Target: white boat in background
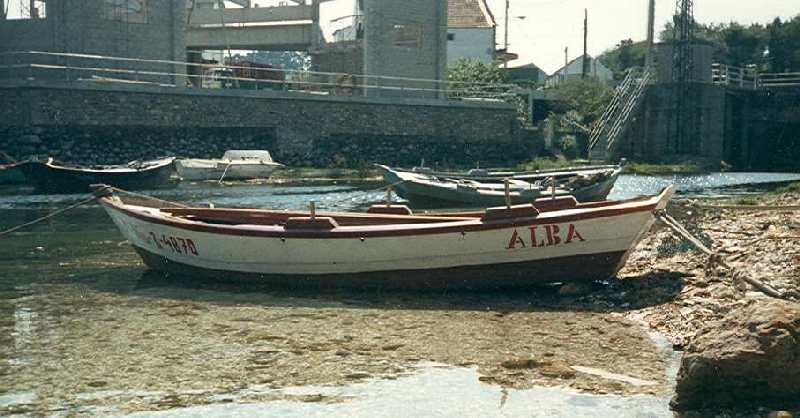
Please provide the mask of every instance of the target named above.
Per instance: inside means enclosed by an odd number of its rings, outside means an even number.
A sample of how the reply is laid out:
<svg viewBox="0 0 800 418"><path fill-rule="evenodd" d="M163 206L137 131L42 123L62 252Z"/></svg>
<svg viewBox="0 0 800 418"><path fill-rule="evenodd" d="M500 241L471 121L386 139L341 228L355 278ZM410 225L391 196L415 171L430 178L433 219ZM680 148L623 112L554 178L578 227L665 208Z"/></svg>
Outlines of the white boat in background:
<svg viewBox="0 0 800 418"><path fill-rule="evenodd" d="M225 152L221 159L179 159L175 161L175 167L181 180L197 181L208 180L243 180L268 178L275 169L284 165L274 161L267 150L230 150Z"/></svg>

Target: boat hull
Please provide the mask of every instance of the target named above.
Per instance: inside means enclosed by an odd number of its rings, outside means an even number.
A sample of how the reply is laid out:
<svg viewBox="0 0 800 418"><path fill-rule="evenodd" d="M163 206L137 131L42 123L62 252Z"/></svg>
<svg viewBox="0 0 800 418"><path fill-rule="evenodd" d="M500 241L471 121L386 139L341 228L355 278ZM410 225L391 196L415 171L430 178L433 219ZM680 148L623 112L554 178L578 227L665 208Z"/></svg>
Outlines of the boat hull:
<svg viewBox="0 0 800 418"><path fill-rule="evenodd" d="M628 253L622 252L561 257L554 259L479 266L465 266L425 270L409 270L311 275L301 275L254 273L204 268L173 260L146 248L134 247L149 269L183 277L230 281L244 281L262 283L281 288L358 288L423 290L430 289L465 289L469 290L519 288L569 282L590 282L614 277L624 263Z"/></svg>
<svg viewBox="0 0 800 418"><path fill-rule="evenodd" d="M121 232L137 250L150 268L161 271L196 274L224 279L231 277L254 277L272 284L296 286L370 286L392 288L441 287L450 288L504 288L549 283L608 279L616 274L635 244L654 222L652 212L661 201L655 200L642 204L584 211L567 210L541 214L537 217L498 223L476 220L423 225L394 225L382 228L338 227L330 231L291 231L279 226L210 224L188 221L174 221L156 209L137 208L103 200L103 205Z"/></svg>
<svg viewBox="0 0 800 418"><path fill-rule="evenodd" d="M34 186L35 190L42 193L86 193L90 191L90 184L105 184L129 190L140 190L161 188L170 184L170 177L173 171L172 159L167 159L161 164L137 171L119 171L85 170L76 168L62 167L40 162L27 162L20 165L27 181Z"/></svg>
<svg viewBox="0 0 800 418"><path fill-rule="evenodd" d="M5 166L0 166L0 185L13 184L19 184L24 183L26 179L22 170L18 164L11 165Z"/></svg>

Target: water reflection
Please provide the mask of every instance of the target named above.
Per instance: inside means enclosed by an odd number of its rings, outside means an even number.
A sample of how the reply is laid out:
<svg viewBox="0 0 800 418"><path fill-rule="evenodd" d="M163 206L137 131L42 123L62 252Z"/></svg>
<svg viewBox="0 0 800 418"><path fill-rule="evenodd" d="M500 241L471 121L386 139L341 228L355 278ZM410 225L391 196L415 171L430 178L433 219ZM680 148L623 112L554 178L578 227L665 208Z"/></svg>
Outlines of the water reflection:
<svg viewBox="0 0 800 418"><path fill-rule="evenodd" d="M560 388L537 388L526 390L509 389L482 383L476 368L455 368L427 365L415 373L392 380L376 380L345 386L310 386L275 389L257 386L232 394L222 403L161 411L157 413L145 412L118 416L132 418L158 417L173 418L202 416L207 417L241 417L264 416L297 417L393 417L399 416L454 417L518 416L555 418L560 417L620 418L631 417L672 417L666 396L639 395L626 397L613 395L591 395ZM255 395L272 395L276 400L270 402L238 403L241 399L251 398Z"/></svg>

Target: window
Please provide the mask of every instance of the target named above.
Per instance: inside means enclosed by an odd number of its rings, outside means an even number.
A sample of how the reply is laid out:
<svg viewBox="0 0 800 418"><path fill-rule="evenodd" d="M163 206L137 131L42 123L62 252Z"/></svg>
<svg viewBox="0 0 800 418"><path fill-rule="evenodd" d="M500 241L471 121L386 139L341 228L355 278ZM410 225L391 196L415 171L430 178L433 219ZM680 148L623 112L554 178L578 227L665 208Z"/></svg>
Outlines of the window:
<svg viewBox="0 0 800 418"><path fill-rule="evenodd" d="M0 10L5 15L6 19L12 20L33 19L42 19L46 18L46 4L45 0L6 0L5 3L6 10Z"/></svg>
<svg viewBox="0 0 800 418"><path fill-rule="evenodd" d="M131 23L148 23L148 5L147 0L103 0L103 17L109 20L113 20Z"/></svg>
<svg viewBox="0 0 800 418"><path fill-rule="evenodd" d="M395 24L393 27L393 42L395 46L410 48L419 48L422 43L422 30L419 24Z"/></svg>
<svg viewBox="0 0 800 418"><path fill-rule="evenodd" d="M450 41L454 41L455 39L455 34L453 33L448 33L447 36L447 40Z"/></svg>

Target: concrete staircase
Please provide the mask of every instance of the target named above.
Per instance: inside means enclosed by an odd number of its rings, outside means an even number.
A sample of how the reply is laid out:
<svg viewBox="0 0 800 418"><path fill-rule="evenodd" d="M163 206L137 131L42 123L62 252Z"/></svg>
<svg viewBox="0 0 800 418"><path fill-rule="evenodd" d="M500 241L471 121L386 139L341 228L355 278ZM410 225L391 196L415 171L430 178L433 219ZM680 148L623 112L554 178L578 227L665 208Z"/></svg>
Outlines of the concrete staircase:
<svg viewBox="0 0 800 418"><path fill-rule="evenodd" d="M589 148L589 160L607 160L614 157L614 149L619 139L630 124L630 120L643 100L646 87L653 79L652 73L646 69L642 70L635 69L628 72L625 78L615 90L613 97L600 119L594 125L590 133Z"/></svg>

